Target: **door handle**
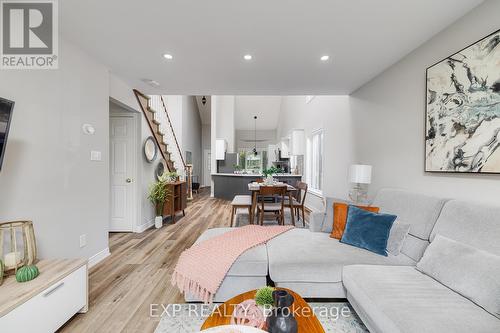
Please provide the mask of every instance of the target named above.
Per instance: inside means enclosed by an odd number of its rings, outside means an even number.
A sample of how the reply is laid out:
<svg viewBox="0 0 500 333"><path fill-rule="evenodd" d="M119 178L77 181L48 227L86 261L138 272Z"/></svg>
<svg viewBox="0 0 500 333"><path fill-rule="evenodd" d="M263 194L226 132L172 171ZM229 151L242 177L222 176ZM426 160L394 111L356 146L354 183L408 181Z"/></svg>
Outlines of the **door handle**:
<svg viewBox="0 0 500 333"><path fill-rule="evenodd" d="M131 178L127 178L126 181L127 183L131 183L132 181L132 179Z"/></svg>

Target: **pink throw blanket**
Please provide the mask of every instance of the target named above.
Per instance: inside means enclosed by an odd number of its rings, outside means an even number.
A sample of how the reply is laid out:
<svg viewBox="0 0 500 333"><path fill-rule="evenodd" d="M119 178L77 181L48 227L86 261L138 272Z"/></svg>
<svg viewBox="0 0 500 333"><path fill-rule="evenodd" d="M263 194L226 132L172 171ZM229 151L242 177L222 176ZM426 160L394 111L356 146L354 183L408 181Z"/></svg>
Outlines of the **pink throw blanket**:
<svg viewBox="0 0 500 333"><path fill-rule="evenodd" d="M202 300L206 303L212 303L215 294L219 288L223 280L233 264L242 253L254 247L265 243L275 237L293 228L292 226L267 226L247 225L211 238L194 245L182 253L175 268L172 278L172 284L177 286L181 292L190 294Z"/></svg>

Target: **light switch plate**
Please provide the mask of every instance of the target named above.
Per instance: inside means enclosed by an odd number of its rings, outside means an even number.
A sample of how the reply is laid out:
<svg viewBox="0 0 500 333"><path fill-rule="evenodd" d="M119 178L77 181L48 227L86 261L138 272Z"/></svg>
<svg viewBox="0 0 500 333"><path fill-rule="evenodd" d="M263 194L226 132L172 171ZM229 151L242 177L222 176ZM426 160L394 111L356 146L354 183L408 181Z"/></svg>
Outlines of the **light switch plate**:
<svg viewBox="0 0 500 333"><path fill-rule="evenodd" d="M86 240L86 234L82 234L81 236L80 234L80 248L81 248L85 247L87 243Z"/></svg>
<svg viewBox="0 0 500 333"><path fill-rule="evenodd" d="M100 151L91 151L90 160L93 161L101 161L102 159L102 155Z"/></svg>

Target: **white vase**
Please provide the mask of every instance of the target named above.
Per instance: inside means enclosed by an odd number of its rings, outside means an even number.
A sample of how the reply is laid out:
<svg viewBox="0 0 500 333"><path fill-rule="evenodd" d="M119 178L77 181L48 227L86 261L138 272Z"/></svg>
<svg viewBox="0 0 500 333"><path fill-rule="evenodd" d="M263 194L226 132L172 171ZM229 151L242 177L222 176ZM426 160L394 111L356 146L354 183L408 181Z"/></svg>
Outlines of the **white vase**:
<svg viewBox="0 0 500 333"><path fill-rule="evenodd" d="M158 229L162 227L163 225L163 217L161 216L156 216L155 219L155 227Z"/></svg>

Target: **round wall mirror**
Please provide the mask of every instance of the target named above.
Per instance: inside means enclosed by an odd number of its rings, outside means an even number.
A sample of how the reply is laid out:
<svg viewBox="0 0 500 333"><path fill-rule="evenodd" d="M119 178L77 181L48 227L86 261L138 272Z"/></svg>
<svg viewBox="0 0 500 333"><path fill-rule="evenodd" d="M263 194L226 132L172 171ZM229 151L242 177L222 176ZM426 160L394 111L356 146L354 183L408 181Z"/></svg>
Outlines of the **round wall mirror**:
<svg viewBox="0 0 500 333"><path fill-rule="evenodd" d="M146 160L150 163L151 163L156 159L158 151L156 144L153 137L151 136L146 139L146 140L144 144L144 152Z"/></svg>
<svg viewBox="0 0 500 333"><path fill-rule="evenodd" d="M164 174L167 169L167 167L164 161L162 160L160 160L160 161L156 167L155 174L156 172L156 178L159 180L162 175Z"/></svg>

